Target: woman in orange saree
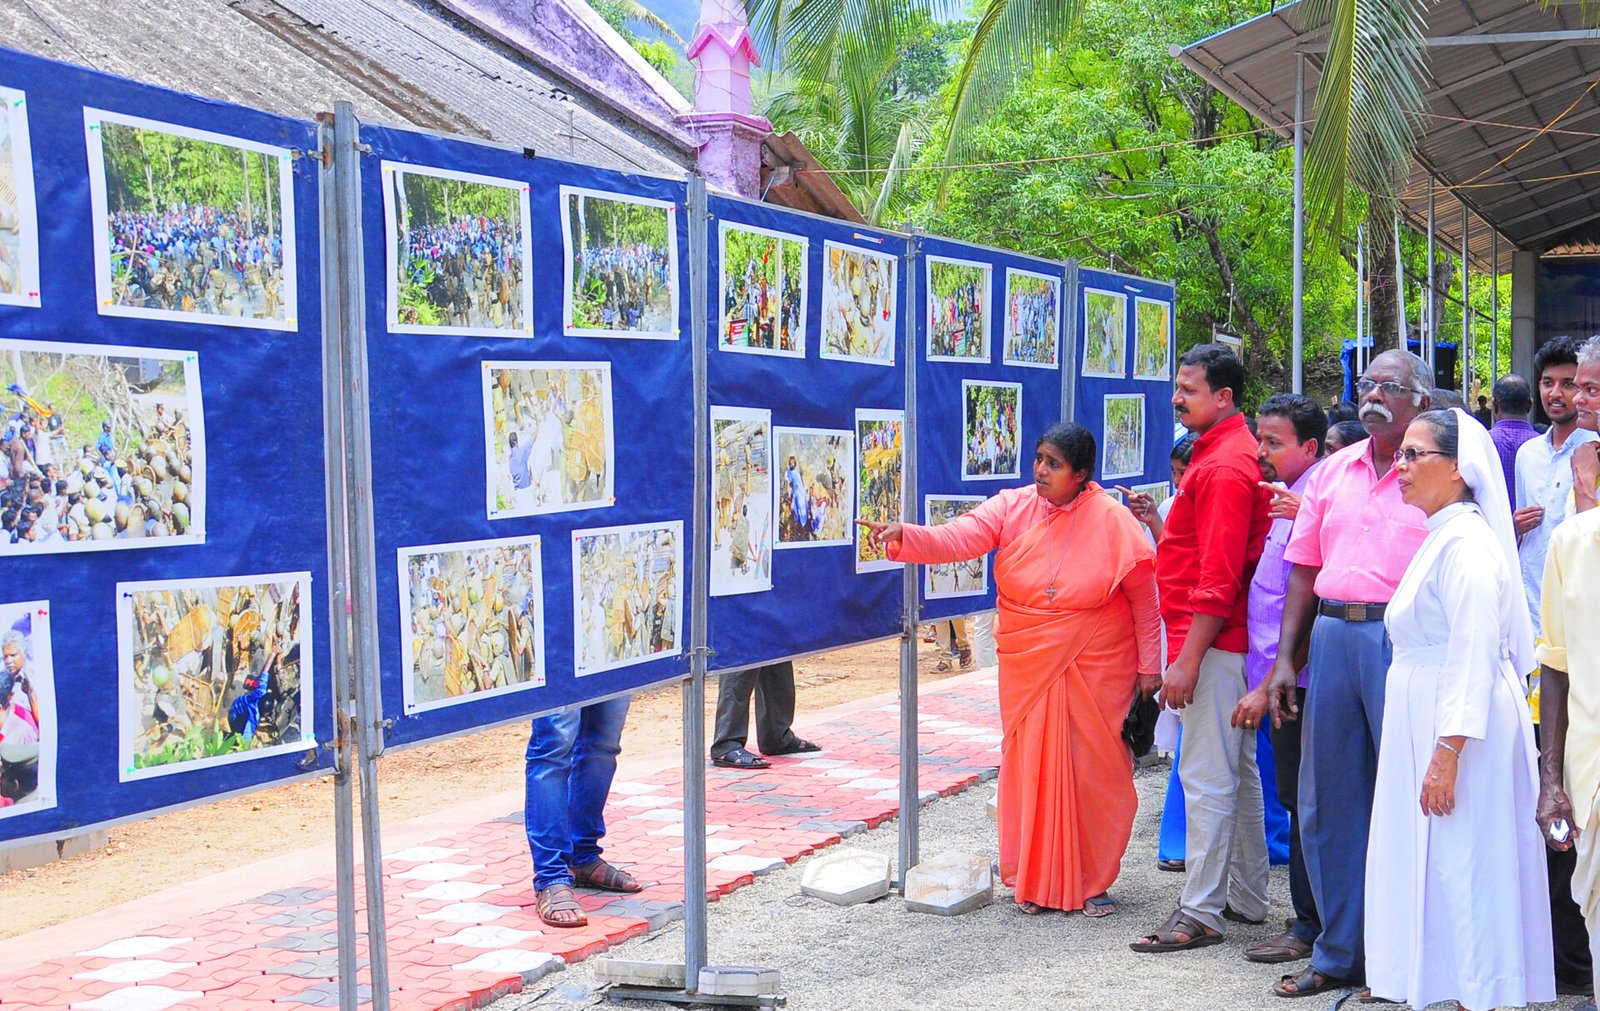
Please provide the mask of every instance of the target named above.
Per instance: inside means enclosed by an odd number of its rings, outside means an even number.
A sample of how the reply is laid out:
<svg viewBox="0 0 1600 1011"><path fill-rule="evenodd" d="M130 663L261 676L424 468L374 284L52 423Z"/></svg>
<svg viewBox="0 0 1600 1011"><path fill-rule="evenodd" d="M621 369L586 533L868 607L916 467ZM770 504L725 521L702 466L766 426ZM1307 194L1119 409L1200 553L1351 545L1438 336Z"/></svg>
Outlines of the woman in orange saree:
<svg viewBox="0 0 1600 1011"><path fill-rule="evenodd" d="M1137 808L1131 755L1120 733L1135 693L1152 694L1160 687L1159 617L1154 576L1154 549L1133 515L1090 478L1096 454L1094 437L1083 427L1065 422L1047 430L1035 449L1034 486L1006 489L952 522L935 527L862 522L895 560L926 563L962 561L998 549L994 564L998 612L995 631L999 660L999 690L1003 735L998 808L1001 877L1025 912L1081 909L1088 916L1108 916L1116 907L1106 893L1117 876Z"/></svg>

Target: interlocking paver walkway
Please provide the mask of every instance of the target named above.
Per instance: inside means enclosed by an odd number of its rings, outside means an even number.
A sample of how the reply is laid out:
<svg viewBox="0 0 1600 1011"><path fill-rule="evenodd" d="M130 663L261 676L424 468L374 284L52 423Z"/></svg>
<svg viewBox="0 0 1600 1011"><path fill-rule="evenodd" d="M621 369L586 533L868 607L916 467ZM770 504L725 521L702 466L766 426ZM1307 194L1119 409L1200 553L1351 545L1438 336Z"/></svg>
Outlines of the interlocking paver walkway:
<svg viewBox="0 0 1600 1011"><path fill-rule="evenodd" d="M682 918L684 889L681 761L663 761L659 767L617 781L607 808L606 856L631 870L647 887L636 895L579 892L590 919L587 928L558 930L543 925L534 908L528 852L519 813L468 825L384 856L391 1007L399 1011L475 1008L514 991L565 963L588 957ZM6 1010L62 1007L154 1011L170 1008L337 1007L333 879L323 876L278 887L259 896L28 966L0 967L0 1002ZM898 706L890 697L847 707L805 731L826 748L822 756L775 758L771 769L748 772L711 768L707 771L708 893L713 899L898 814ZM991 775L998 765L1000 736L995 680L979 675L932 685L920 696L920 786L924 800L960 791Z"/></svg>

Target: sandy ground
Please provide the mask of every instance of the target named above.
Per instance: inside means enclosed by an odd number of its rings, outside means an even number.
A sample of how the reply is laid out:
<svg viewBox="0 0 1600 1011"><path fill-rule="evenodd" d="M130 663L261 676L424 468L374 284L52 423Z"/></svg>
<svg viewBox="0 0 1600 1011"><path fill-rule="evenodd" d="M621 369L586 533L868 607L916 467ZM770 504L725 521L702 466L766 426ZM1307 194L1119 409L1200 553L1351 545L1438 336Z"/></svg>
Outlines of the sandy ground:
<svg viewBox="0 0 1600 1011"><path fill-rule="evenodd" d="M304 848L310 841L333 838L333 790L331 778L325 777L180 811L111 829L108 848L70 860L0 876L6 911L0 919L0 938L11 937L73 919L227 869ZM394 752L380 759L381 813L385 827L430 813L441 807L520 788L527 727L519 722L442 742ZM823 654L797 662L797 708L802 714L894 690L898 683L898 642L886 641ZM636 696L623 738L625 753L641 754L682 745L682 689L675 683ZM919 642L921 678L926 682L949 676L935 671L934 647ZM708 736L714 717L716 688L708 684L706 716ZM251 839L248 854L239 851L239 839ZM292 883L269 882L263 888Z"/></svg>
<svg viewBox="0 0 1600 1011"><path fill-rule="evenodd" d="M1241 950L1249 941L1275 933L1289 910L1286 868L1272 869L1272 919L1263 927L1234 927L1224 944L1187 953L1148 955L1131 953L1127 944L1160 924L1176 905L1184 878L1155 868L1156 833L1168 768L1162 766L1139 772L1140 813L1119 882L1110 892L1120 905L1117 915L1093 921L1077 914L1023 915L1002 887L993 905L960 917L946 918L908 912L896 896L845 909L799 893L803 863L761 878L709 908L709 962L775 968L782 973L782 991L793 1011L1064 1008L1068 1010L1146 1008L1162 1011L1288 1011L1332 1008L1339 991L1289 1004L1268 989L1283 972L1301 969L1303 962L1277 967L1246 962ZM983 805L994 787L986 783L922 809L921 842L924 857L951 850L997 857L995 832ZM603 988L595 988L590 963L577 963L493 1004L492 1011L571 1011L607 1003ZM682 962L682 923L656 935L629 942L609 953L616 958ZM896 856L898 825L894 821L844 844ZM607 1005L661 1011L678 1005L629 1001ZM1540 1008L1572 1008L1580 998L1570 997Z"/></svg>

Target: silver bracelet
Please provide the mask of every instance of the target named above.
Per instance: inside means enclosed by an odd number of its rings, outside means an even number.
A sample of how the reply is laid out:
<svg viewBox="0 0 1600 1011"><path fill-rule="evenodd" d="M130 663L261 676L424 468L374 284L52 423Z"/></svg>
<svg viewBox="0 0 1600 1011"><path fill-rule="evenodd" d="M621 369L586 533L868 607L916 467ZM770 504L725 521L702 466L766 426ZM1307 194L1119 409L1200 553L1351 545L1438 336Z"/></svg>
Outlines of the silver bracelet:
<svg viewBox="0 0 1600 1011"><path fill-rule="evenodd" d="M1459 757L1461 754L1461 749L1450 744L1441 738L1436 741L1437 745L1446 749Z"/></svg>

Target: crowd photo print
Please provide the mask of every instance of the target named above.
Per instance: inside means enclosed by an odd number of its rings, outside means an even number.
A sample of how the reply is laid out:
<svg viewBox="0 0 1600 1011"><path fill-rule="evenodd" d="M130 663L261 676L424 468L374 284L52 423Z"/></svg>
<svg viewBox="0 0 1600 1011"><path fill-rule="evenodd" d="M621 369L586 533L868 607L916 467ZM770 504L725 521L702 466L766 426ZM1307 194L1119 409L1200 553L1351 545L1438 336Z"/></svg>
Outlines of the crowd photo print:
<svg viewBox="0 0 1600 1011"><path fill-rule="evenodd" d="M55 806L56 748L58 738L48 600L0 604L0 819Z"/></svg>
<svg viewBox="0 0 1600 1011"><path fill-rule="evenodd" d="M808 241L801 237L723 222L721 226L721 328L717 344L723 350L805 357L806 270Z"/></svg>
<svg viewBox="0 0 1600 1011"><path fill-rule="evenodd" d="M566 281L565 320L569 335L584 336L678 339L676 209L668 202L562 186Z"/></svg>

